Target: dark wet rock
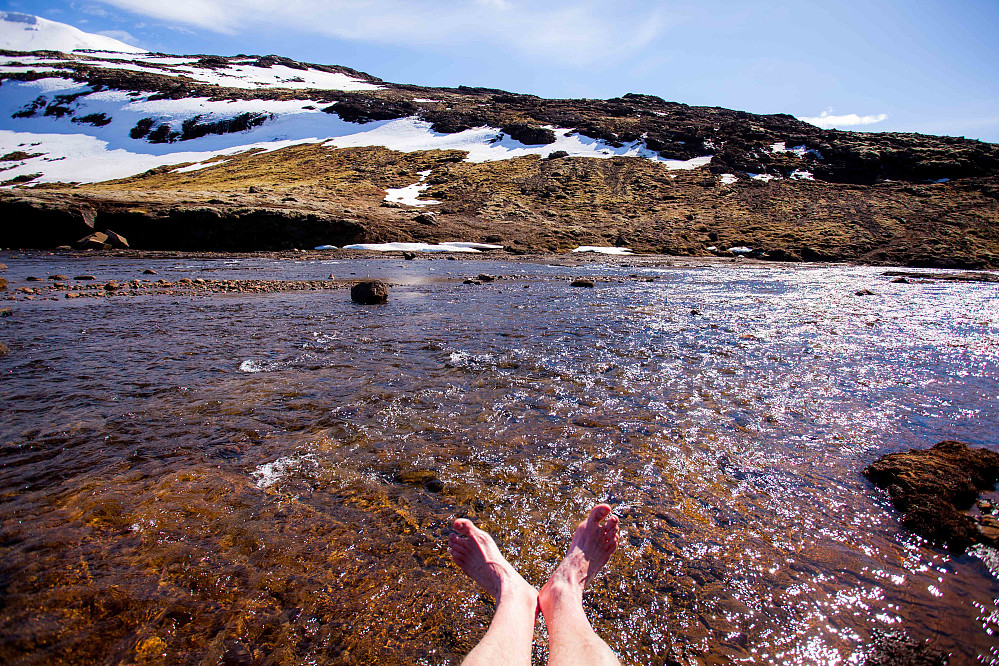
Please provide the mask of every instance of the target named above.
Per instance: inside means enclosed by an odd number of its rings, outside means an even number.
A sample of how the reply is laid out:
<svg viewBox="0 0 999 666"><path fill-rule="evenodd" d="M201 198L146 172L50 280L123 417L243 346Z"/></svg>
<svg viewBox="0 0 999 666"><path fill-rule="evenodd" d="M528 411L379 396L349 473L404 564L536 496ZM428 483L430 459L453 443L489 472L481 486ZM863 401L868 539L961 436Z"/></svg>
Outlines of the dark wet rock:
<svg viewBox="0 0 999 666"><path fill-rule="evenodd" d="M6 279L1 277L0 278L0 291L4 291L7 290L8 283Z"/></svg>
<svg viewBox="0 0 999 666"><path fill-rule="evenodd" d="M373 304L382 304L388 302L389 293L387 285L380 281L372 280L370 281L363 281L356 284L351 288L351 300L356 303L368 305Z"/></svg>
<svg viewBox="0 0 999 666"><path fill-rule="evenodd" d="M9 349L4 343L0 342L0 357L7 355L9 353Z"/></svg>
<svg viewBox="0 0 999 666"><path fill-rule="evenodd" d="M79 275L74 277L74 280L81 281L93 281L97 279L96 276L90 275Z"/></svg>
<svg viewBox="0 0 999 666"><path fill-rule="evenodd" d="M440 493L444 488L444 484L433 470L421 469L410 469L400 471L394 476L394 480L399 483L403 483L409 485L420 485L430 492Z"/></svg>
<svg viewBox="0 0 999 666"><path fill-rule="evenodd" d="M7 317L9 317L13 315L13 310L10 308L4 308L0 309L0 318Z"/></svg>
<svg viewBox="0 0 999 666"><path fill-rule="evenodd" d="M962 442L944 441L927 450L919 450L885 455L864 470L864 475L877 486L886 490L893 504L902 514L901 522L905 528L921 536L932 544L945 547L954 552L961 552L974 543L995 543L994 537L990 537L981 530L975 519L964 513L974 505L981 491L993 489L999 477L999 454L984 448L972 449Z"/></svg>
<svg viewBox="0 0 999 666"><path fill-rule="evenodd" d="M154 275L158 274L155 270L151 269L145 269L142 274L149 275Z"/></svg>
<svg viewBox="0 0 999 666"><path fill-rule="evenodd" d="M407 251L403 251L403 256L404 260L411 261L416 259L416 254L412 252Z"/></svg>
<svg viewBox="0 0 999 666"><path fill-rule="evenodd" d="M49 281L50 280L69 280L68 276L60 274L54 274L48 276Z"/></svg>
<svg viewBox="0 0 999 666"><path fill-rule="evenodd" d="M570 285L574 287L591 288L595 287L595 284L592 280L580 278L572 281Z"/></svg>
<svg viewBox="0 0 999 666"><path fill-rule="evenodd" d="M569 156L568 152L564 150L558 150L554 151L547 156L546 159L552 160L564 158Z"/></svg>
<svg viewBox="0 0 999 666"><path fill-rule="evenodd" d="M865 289L858 290L855 294L857 296L863 296L876 295L875 292L865 288Z"/></svg>
<svg viewBox="0 0 999 666"><path fill-rule="evenodd" d="M476 279L484 283L487 282L492 282L496 279L494 276L487 274L483 273L478 275Z"/></svg>
<svg viewBox="0 0 999 666"><path fill-rule="evenodd" d="M463 284L472 285L481 285L482 283L481 281L476 279L468 278L463 281Z"/></svg>
<svg viewBox="0 0 999 666"><path fill-rule="evenodd" d="M925 641L920 642L913 639L900 630L893 630L887 631L875 630L872 642L872 647L863 666L946 666L949 662L949 655L934 649Z"/></svg>
<svg viewBox="0 0 999 666"><path fill-rule="evenodd" d="M42 281L40 277L34 276L28 276L24 279L29 282L37 282Z"/></svg>
<svg viewBox="0 0 999 666"><path fill-rule="evenodd" d="M696 316L701 314L701 312L699 309L695 308L693 308L692 310L691 308L690 314Z"/></svg>
<svg viewBox="0 0 999 666"><path fill-rule="evenodd" d="M436 215L432 212L429 211L418 214L414 219L415 222L426 225L436 225L438 221Z"/></svg>
<svg viewBox="0 0 999 666"><path fill-rule="evenodd" d="M103 289L109 292L118 290L121 286L117 282L112 280L113 281L109 281L103 285Z"/></svg>
<svg viewBox="0 0 999 666"><path fill-rule="evenodd" d="M889 282L894 283L906 284L910 283L910 279L909 281L906 277L898 277L893 279Z"/></svg>

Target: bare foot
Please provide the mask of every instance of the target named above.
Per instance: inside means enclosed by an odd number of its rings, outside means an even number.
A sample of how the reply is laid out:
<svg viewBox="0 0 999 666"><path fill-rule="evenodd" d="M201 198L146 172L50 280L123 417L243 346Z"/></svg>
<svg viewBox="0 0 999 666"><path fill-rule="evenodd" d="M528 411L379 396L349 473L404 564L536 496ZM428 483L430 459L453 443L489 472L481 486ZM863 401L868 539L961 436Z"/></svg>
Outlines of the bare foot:
<svg viewBox="0 0 999 666"><path fill-rule="evenodd" d="M619 518L611 514L611 507L606 504L599 504L592 508L588 517L577 526L570 545L567 554L540 592L539 601L543 612L549 603L556 602L561 595L568 593L575 597L581 598L583 589L591 582L618 546Z"/></svg>
<svg viewBox="0 0 999 666"><path fill-rule="evenodd" d="M475 526L469 519L457 519L454 523L455 534L449 537L449 549L453 560L464 573L491 594L499 604L502 596L511 594L521 598L529 597L536 603L538 591L525 580L501 554L495 542L489 534Z"/></svg>

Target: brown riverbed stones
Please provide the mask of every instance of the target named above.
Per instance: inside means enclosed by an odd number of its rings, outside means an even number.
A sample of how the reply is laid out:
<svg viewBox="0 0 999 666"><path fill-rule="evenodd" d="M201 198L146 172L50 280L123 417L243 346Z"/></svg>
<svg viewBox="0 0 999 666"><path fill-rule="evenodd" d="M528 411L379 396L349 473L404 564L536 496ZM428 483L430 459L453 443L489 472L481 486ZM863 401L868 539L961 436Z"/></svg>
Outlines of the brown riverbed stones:
<svg viewBox="0 0 999 666"><path fill-rule="evenodd" d="M356 303L365 305L378 304L383 304L387 302L389 294L387 285L381 281L373 280L367 280L356 283L351 289L351 300Z"/></svg>
<svg viewBox="0 0 999 666"><path fill-rule="evenodd" d="M955 441L943 441L929 449L884 455L864 470L863 474L877 486L886 490L893 504L902 514L901 525L932 543L958 553L977 543L996 545L999 540L999 522L991 516L972 516L964 513L973 507L981 491L992 490L999 479L999 454L984 448L972 449L966 444Z"/></svg>

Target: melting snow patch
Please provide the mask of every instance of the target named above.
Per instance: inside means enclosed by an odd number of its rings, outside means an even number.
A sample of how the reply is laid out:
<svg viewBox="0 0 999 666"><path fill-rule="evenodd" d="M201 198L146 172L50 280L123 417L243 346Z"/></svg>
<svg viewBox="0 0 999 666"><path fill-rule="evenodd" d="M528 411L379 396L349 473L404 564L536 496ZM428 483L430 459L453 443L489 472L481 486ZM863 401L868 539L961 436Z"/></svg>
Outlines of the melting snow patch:
<svg viewBox="0 0 999 666"><path fill-rule="evenodd" d="M313 248L316 250L334 250L338 249L337 246L331 245L320 245Z"/></svg>
<svg viewBox="0 0 999 666"><path fill-rule="evenodd" d="M401 188L386 188L386 194L385 201L405 204L419 207L441 203L435 200L420 200L419 195L431 186L421 184L428 177L431 172L430 170L418 172L421 182Z"/></svg>
<svg viewBox="0 0 999 666"><path fill-rule="evenodd" d="M634 253L630 248L618 247L588 246L580 246L573 250L573 252L590 252L611 255L630 255Z"/></svg>
<svg viewBox="0 0 999 666"><path fill-rule="evenodd" d="M752 252L752 248L744 246L737 246L729 248L729 252L736 254L748 254Z"/></svg>
<svg viewBox="0 0 999 666"><path fill-rule="evenodd" d="M752 179L767 182L776 178L777 177L770 174L749 174Z"/></svg>
<svg viewBox="0 0 999 666"><path fill-rule="evenodd" d="M342 249L355 250L393 251L428 252L469 252L476 253L482 250L488 250L503 249L501 245L465 242L449 242L437 244L396 242L394 243L368 244L356 244L346 246Z"/></svg>
<svg viewBox="0 0 999 666"><path fill-rule="evenodd" d="M371 146L381 146L402 152L439 149L468 151L467 162L495 161L530 155L545 157L556 151L564 151L574 157L610 158L617 156L643 157L660 163L670 169L692 169L709 164L713 156L708 155L685 160L669 160L648 149L639 141L616 148L603 141L583 136L568 129L552 128L557 140L551 144L528 146L503 134L499 128L478 127L451 134L436 133L431 130L431 124L413 116L376 124L368 123L370 129L331 139L328 144L337 148Z"/></svg>
<svg viewBox="0 0 999 666"><path fill-rule="evenodd" d="M721 183L727 185L732 184L738 181L738 177L733 174L726 173L721 175L720 178Z"/></svg>
<svg viewBox="0 0 999 666"><path fill-rule="evenodd" d="M813 174L810 171L797 169L790 176L790 178L798 180L814 180Z"/></svg>

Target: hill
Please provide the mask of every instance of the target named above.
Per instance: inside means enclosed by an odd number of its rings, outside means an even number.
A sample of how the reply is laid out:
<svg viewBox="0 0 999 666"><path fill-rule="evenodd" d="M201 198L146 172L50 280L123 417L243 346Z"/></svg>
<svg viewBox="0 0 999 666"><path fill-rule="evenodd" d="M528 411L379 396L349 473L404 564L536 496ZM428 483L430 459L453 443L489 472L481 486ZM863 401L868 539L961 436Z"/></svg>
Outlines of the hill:
<svg viewBox="0 0 999 666"><path fill-rule="evenodd" d="M484 88L432 88L390 83L350 68L297 62L280 56L177 56L155 53L24 51L7 50L0 53L0 208L13 223L0 244L19 247L51 247L72 243L96 230L110 229L126 237L132 247L158 249L263 250L395 241L470 241L502 244L512 251L565 251L581 245L627 246L637 251L688 255L727 254L732 247L749 247L757 257L786 260L847 260L927 266L999 267L999 146L961 138L823 130L787 115L762 115L711 107L695 107L638 93L607 100L554 100Z"/></svg>

